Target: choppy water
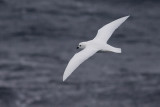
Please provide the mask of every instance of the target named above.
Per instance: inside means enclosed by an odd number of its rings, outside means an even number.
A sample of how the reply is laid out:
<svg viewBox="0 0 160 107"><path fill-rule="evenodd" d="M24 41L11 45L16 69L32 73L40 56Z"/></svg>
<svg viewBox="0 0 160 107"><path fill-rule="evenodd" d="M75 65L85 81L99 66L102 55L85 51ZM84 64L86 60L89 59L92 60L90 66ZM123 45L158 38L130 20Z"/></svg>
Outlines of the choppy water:
<svg viewBox="0 0 160 107"><path fill-rule="evenodd" d="M1 0L0 3L0 80L0 107L159 107L160 105L160 53L160 32L159 28L160 24L160 18L159 9L160 4L159 0L152 0L152 3L148 0L121 0L121 2L116 0L36 0ZM66 82L62 83L62 76L67 63L77 50L75 49L79 42L91 39L96 35L97 30L105 24L116 19L124 16L130 14L131 16L113 35L109 42L111 45L122 48L122 54L106 53L99 53L83 64L70 76Z"/></svg>

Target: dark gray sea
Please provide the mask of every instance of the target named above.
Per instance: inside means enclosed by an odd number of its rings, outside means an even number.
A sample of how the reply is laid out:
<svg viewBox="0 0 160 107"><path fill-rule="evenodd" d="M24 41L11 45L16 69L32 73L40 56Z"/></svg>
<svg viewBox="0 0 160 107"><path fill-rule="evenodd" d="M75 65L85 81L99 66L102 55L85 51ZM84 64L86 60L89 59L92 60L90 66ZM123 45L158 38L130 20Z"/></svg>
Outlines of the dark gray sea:
<svg viewBox="0 0 160 107"><path fill-rule="evenodd" d="M160 0L77 0L0 0L0 107L160 107ZM80 50L75 50L79 42L86 41L94 38L99 28L112 21L127 15L131 15L114 33L108 42L111 45L117 47L122 48L122 54L110 53L98 53L84 63L68 78L66 82L62 82L62 79L65 68L73 55Z"/></svg>

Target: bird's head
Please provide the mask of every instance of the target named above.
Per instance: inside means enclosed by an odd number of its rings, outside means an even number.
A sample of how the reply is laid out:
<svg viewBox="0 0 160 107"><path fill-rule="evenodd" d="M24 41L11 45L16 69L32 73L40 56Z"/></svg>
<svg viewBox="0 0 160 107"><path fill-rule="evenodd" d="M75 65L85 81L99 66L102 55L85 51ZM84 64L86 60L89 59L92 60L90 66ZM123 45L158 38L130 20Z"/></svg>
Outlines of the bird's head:
<svg viewBox="0 0 160 107"><path fill-rule="evenodd" d="M79 45L77 47L78 50L79 48L84 49L86 47L86 43L84 42L83 42L79 43Z"/></svg>

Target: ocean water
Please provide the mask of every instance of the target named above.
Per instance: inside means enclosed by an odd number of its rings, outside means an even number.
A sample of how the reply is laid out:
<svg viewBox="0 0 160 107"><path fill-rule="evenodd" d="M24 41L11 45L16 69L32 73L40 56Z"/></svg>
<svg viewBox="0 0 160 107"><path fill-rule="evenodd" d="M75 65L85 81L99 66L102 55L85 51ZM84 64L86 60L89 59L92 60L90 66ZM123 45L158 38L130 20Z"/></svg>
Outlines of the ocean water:
<svg viewBox="0 0 160 107"><path fill-rule="evenodd" d="M0 107L159 107L160 105L160 53L160 32L159 28L160 24L160 4L159 0L140 0L120 0L122 1L114 0L0 0L0 81ZM64 70L72 56L77 52L76 48L79 42L86 41L94 38L99 28L108 23L116 19L130 14L130 18L116 30L108 42L111 45L122 48L122 54L108 53L98 53L84 63L68 78L66 82L62 82L62 78Z"/></svg>

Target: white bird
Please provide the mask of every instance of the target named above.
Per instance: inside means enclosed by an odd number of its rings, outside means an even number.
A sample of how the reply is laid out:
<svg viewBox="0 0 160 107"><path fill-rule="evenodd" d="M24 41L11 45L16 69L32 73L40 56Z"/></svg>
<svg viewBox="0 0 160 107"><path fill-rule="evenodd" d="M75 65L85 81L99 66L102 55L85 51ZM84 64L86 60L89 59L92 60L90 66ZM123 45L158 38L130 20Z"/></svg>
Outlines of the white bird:
<svg viewBox="0 0 160 107"><path fill-rule="evenodd" d="M69 62L65 70L63 77L63 81L65 81L78 66L86 60L96 53L100 51L101 52L105 52L109 51L117 53L121 53L121 48L116 48L107 44L108 39L109 39L114 31L130 16L126 16L121 18L120 18L108 24L107 24L100 29L99 29L97 34L95 38L92 40L86 42L82 42L78 45L77 49L79 48L83 49L83 50L75 54Z"/></svg>

